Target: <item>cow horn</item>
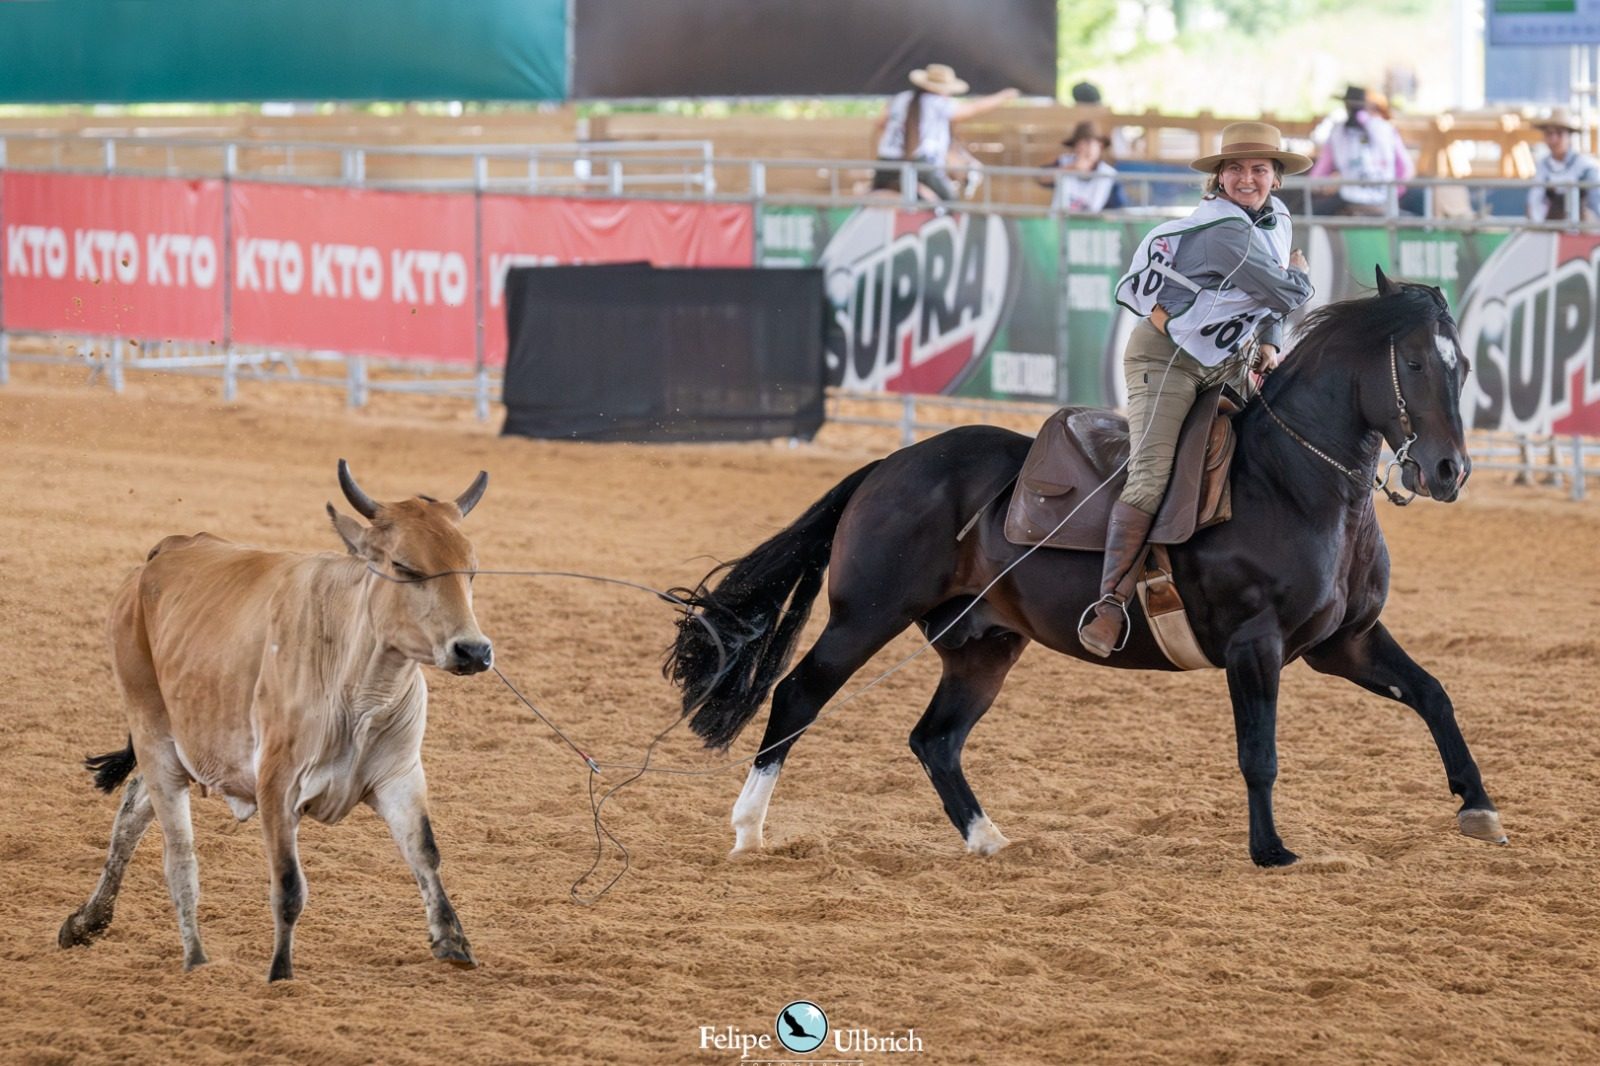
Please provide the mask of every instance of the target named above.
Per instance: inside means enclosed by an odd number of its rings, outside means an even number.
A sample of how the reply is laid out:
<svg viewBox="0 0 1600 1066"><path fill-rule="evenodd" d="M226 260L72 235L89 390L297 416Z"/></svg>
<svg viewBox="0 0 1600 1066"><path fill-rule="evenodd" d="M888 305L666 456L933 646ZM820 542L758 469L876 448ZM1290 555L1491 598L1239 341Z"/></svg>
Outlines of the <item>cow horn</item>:
<svg viewBox="0 0 1600 1066"><path fill-rule="evenodd" d="M459 496L455 502L462 516L465 517L479 501L487 487L488 475L486 471L480 471L476 478L466 491Z"/></svg>
<svg viewBox="0 0 1600 1066"><path fill-rule="evenodd" d="M338 462L338 474L341 487L348 501L358 513L369 520L374 519L379 507L357 484L351 474L346 460L342 458Z"/></svg>

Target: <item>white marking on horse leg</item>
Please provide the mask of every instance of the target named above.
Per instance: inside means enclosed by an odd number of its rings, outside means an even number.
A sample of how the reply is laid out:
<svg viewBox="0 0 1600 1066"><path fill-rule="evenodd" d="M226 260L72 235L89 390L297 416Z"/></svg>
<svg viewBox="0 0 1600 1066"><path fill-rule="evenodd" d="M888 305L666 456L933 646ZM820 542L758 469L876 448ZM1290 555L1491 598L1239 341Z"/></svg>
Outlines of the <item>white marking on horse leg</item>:
<svg viewBox="0 0 1600 1066"><path fill-rule="evenodd" d="M730 854L736 855L750 851L759 851L763 846L763 827L770 798L782 766L776 763L764 769L753 765L740 795L733 808L731 821L736 834L736 843Z"/></svg>
<svg viewBox="0 0 1600 1066"><path fill-rule="evenodd" d="M972 819L967 828L965 836L967 850L973 854L992 855L1007 846L1010 842L998 829L986 815L980 813Z"/></svg>
<svg viewBox="0 0 1600 1066"><path fill-rule="evenodd" d="M1404 698L1402 690L1397 686L1389 685L1389 691L1395 699L1403 702Z"/></svg>

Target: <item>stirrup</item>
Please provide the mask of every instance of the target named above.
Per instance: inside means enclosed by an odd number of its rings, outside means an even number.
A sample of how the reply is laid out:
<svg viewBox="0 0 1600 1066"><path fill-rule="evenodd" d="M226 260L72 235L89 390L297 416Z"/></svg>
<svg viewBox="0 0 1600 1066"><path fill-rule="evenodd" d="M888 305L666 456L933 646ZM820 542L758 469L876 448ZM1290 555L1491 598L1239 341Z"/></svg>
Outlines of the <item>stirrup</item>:
<svg viewBox="0 0 1600 1066"><path fill-rule="evenodd" d="M1114 593L1106 593L1088 606L1080 616L1077 628L1081 643L1081 633L1097 614L1097 608L1102 605L1111 605L1122 615L1122 627L1119 641L1110 649L1114 653L1122 651L1125 647L1131 633L1131 618L1128 611L1126 601L1118 598Z"/></svg>

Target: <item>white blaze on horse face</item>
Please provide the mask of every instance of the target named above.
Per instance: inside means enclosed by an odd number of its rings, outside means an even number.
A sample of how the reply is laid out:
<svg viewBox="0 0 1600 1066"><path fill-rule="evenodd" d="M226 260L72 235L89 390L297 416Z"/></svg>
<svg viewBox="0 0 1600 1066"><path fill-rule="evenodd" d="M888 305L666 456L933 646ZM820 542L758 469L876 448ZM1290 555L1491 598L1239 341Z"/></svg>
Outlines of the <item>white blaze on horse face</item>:
<svg viewBox="0 0 1600 1066"><path fill-rule="evenodd" d="M1457 365L1457 357L1456 346L1451 339L1440 333L1435 333L1434 337L1436 350L1441 360L1447 368L1453 371Z"/></svg>
<svg viewBox="0 0 1600 1066"><path fill-rule="evenodd" d="M971 820L965 834L967 851L974 854L985 855L992 855L1007 846L1010 842L998 829L987 816L980 813Z"/></svg>
<svg viewBox="0 0 1600 1066"><path fill-rule="evenodd" d="M736 833L736 842L731 854L736 855L750 851L760 850L763 846L763 827L769 801L781 768L777 763L764 769L753 765L739 797L734 806L731 821Z"/></svg>

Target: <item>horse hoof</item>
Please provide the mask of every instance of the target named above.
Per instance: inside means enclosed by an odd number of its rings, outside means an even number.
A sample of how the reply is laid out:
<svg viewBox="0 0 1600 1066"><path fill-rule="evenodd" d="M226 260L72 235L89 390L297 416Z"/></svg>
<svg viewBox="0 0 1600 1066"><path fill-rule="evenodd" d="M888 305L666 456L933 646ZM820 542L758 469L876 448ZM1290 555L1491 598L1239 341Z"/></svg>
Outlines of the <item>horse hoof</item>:
<svg viewBox="0 0 1600 1066"><path fill-rule="evenodd" d="M977 855L990 856L1008 846L1010 842L986 816L980 816L971 823L965 838L967 852Z"/></svg>
<svg viewBox="0 0 1600 1066"><path fill-rule="evenodd" d="M1497 811L1484 809L1471 809L1458 812L1458 822L1461 832L1468 837L1502 845L1508 844L1508 838L1502 827L1500 817Z"/></svg>
<svg viewBox="0 0 1600 1066"><path fill-rule="evenodd" d="M209 960L207 956L201 951L191 956L187 957L184 963L184 971L189 972L201 966L208 964Z"/></svg>
<svg viewBox="0 0 1600 1066"><path fill-rule="evenodd" d="M1269 868L1286 867L1299 862L1299 856L1286 848L1279 844L1259 852L1252 851L1252 860L1258 867Z"/></svg>

